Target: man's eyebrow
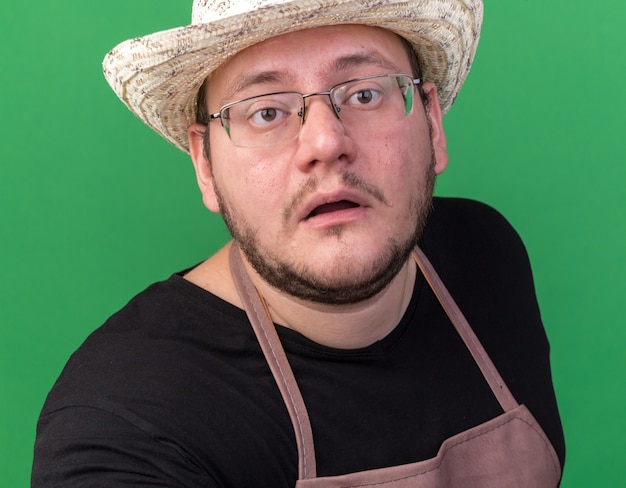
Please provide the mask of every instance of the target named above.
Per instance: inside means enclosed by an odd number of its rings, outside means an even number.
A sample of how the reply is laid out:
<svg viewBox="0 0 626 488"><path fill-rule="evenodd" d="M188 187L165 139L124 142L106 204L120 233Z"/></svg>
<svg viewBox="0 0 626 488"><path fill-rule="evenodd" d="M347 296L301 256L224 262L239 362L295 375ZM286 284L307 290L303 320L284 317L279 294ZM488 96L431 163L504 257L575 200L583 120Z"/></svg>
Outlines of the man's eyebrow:
<svg viewBox="0 0 626 488"><path fill-rule="evenodd" d="M364 51L342 56L331 62L331 65L334 70L338 72L361 66L372 65L379 67L383 69L390 70L396 73L400 73L401 69L395 64L376 52L367 50L369 51Z"/></svg>
<svg viewBox="0 0 626 488"><path fill-rule="evenodd" d="M233 84L225 93L220 101L220 105L232 102L235 96L244 89L251 86L275 83L285 83L290 81L292 77L283 72L270 70L268 71L254 71L242 74L237 78Z"/></svg>

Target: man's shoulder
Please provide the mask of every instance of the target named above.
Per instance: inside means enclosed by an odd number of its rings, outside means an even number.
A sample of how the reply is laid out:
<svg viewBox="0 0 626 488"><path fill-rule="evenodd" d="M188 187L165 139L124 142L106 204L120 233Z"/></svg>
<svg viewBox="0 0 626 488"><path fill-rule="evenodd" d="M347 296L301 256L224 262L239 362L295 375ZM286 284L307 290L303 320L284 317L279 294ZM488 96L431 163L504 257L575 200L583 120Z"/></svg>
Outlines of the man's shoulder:
<svg viewBox="0 0 626 488"><path fill-rule="evenodd" d="M48 399L47 410L57 408L61 404L68 405L75 401L86 404L98 403L104 396L132 396L138 391L145 391L147 395L153 395L167 385L170 390L173 384L184 385L185 381L200 371L205 374L211 363L207 358L228 354L229 341L236 341L241 334L248 334L240 311L226 302L186 281L179 275L174 275L167 280L152 284L134 297L102 325L92 332L73 354L67 363ZM213 350L213 356L206 353Z"/></svg>
<svg viewBox="0 0 626 488"><path fill-rule="evenodd" d="M487 204L474 200L462 198L436 197L433 200L432 210L426 225L422 239L423 248L431 248L432 252L436 254L440 251L449 257L456 255L465 256L472 255L477 258L483 255L491 255L495 252L509 255L521 253L525 256L525 249L520 237L515 229L501 213Z"/></svg>
<svg viewBox="0 0 626 488"><path fill-rule="evenodd" d="M133 297L128 303L110 317L90 338L98 339L100 335L113 335L117 333L127 333L156 335L161 334L179 334L207 332L208 322L218 322L231 321L236 322L241 318L238 309L220 298L185 279L182 273L176 273L166 280L153 283Z"/></svg>
<svg viewBox="0 0 626 488"><path fill-rule="evenodd" d="M427 224L429 228L435 227L436 228L444 227L456 231L470 231L474 228L480 230L487 228L493 229L493 231L512 229L506 218L497 210L493 207L485 203L475 200L467 198L451 197L433 197L432 211Z"/></svg>
<svg viewBox="0 0 626 488"><path fill-rule="evenodd" d="M532 287L532 277L528 253L518 233L502 214L489 205L473 200L458 198L444 198L440 197L433 200L433 208L420 242L420 246L447 285L458 294L466 294L475 287L493 290L493 288L504 289L513 283L524 283L530 291Z"/></svg>

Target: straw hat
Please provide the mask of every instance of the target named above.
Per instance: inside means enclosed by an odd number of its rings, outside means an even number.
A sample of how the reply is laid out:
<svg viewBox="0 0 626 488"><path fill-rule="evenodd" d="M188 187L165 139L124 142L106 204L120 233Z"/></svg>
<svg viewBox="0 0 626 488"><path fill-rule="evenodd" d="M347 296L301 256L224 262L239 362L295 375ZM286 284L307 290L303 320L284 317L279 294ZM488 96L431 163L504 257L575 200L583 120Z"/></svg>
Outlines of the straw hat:
<svg viewBox="0 0 626 488"><path fill-rule="evenodd" d="M191 25L160 32L123 42L106 55L103 64L105 77L118 96L132 112L158 133L183 151L188 152L187 127L195 122L197 93L208 75L232 56L250 46L272 37L289 32L326 25L357 24L376 26L390 30L407 39L414 47L422 63L424 78L436 84L443 113L448 112L469 71L477 46L483 14L482 0L194 0Z"/></svg>

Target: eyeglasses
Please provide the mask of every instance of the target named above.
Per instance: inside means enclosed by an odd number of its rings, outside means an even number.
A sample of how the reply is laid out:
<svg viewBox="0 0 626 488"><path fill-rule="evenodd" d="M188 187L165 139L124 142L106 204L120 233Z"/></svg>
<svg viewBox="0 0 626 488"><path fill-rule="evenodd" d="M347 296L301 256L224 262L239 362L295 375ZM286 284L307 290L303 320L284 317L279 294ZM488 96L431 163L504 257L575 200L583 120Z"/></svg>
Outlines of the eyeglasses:
<svg viewBox="0 0 626 488"><path fill-rule="evenodd" d="M226 104L216 113L209 115L209 121L219 118L233 145L247 148L275 146L296 139L306 118L306 109L305 100L311 96L328 95L333 112L347 130L364 131L385 126L407 117L413 111L415 88L423 82L405 74L386 74L358 78L335 85L327 91L305 94L293 91L272 93L252 97Z"/></svg>

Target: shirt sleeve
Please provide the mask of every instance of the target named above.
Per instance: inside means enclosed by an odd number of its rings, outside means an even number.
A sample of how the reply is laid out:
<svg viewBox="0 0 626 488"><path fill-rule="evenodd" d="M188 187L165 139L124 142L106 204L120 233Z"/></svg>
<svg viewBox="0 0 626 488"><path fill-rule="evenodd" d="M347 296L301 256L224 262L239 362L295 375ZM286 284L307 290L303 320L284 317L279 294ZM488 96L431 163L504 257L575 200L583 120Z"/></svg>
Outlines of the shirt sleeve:
<svg viewBox="0 0 626 488"><path fill-rule="evenodd" d="M122 416L92 406L73 406L59 409L42 415L38 423L31 483L31 488L116 487L204 487L219 486L198 465L176 446L150 435Z"/></svg>

